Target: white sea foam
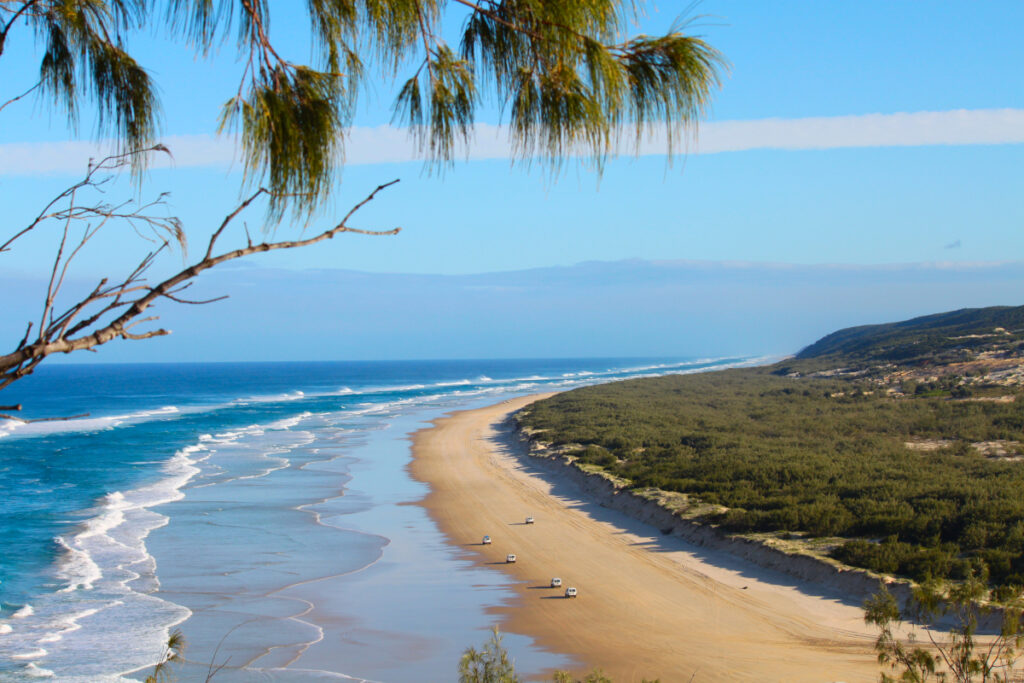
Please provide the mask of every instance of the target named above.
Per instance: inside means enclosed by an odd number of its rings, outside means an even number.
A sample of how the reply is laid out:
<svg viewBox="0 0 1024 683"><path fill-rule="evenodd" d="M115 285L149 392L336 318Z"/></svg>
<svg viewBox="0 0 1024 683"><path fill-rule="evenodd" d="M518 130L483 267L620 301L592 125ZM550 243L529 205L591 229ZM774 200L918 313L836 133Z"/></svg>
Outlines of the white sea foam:
<svg viewBox="0 0 1024 683"><path fill-rule="evenodd" d="M517 377L498 379L487 378L480 381L493 384L513 384L525 381L547 381L556 379L556 378L534 374L534 375L523 377Z"/></svg>
<svg viewBox="0 0 1024 683"><path fill-rule="evenodd" d="M66 553L57 572L57 577L65 582L65 586L57 591L64 593L80 589L90 590L96 581L103 577L99 567L93 560L91 555L87 551L71 546L64 537L56 537L56 541Z"/></svg>
<svg viewBox="0 0 1024 683"><path fill-rule="evenodd" d="M266 425L266 429L283 430L289 429L299 424L304 420L313 414L307 411L291 417L281 419Z"/></svg>
<svg viewBox="0 0 1024 683"><path fill-rule="evenodd" d="M80 654L108 645L96 639L109 637L115 641L137 643L140 652L112 652L111 657L125 657L134 668L145 665L165 640L170 627L186 618L191 613L185 608L139 592L132 587L156 588L155 564L144 542L151 531L167 523L168 518L148 508L179 499L184 495L180 489L200 471L195 463L209 456L208 446L218 443L214 437L180 450L162 466L163 477L148 485L124 492L116 491L104 496L96 507L94 515L78 527L76 533L55 538L62 551L54 573L65 585L53 594L38 596L36 607L27 604L11 616L21 624L0 640L0 657L30 661L47 657L44 671L59 670L61 678L90 659ZM77 641L51 654L41 646L70 639ZM86 634L82 634L82 621L87 619L98 624ZM99 680L86 675L85 680Z"/></svg>
<svg viewBox="0 0 1024 683"><path fill-rule="evenodd" d="M257 403L275 403L330 396L347 395L375 395L385 393L398 393L478 383L506 385L514 385L526 381L532 382L553 381L562 378L550 377L536 374L528 376L497 379L481 374L474 380L464 379L427 384L420 383L374 386L354 390L347 386L335 391L315 392L295 391L277 394L251 396L235 400L228 403L186 407L168 406L118 415L94 417L35 423L24 423L8 420L0 420L0 438L7 436L29 437L56 433L97 431L111 429L124 424L131 424L174 415L181 415L220 410L227 406ZM713 362L713 360L684 361L676 364L660 364L630 368L609 369L607 373L594 373L590 371L563 374L562 377L573 376L628 374L653 370L663 370L690 365Z"/></svg>
<svg viewBox="0 0 1024 683"><path fill-rule="evenodd" d="M421 384L409 384L405 385L388 385L372 386L357 390L348 389L347 391L323 395L340 395L369 396L390 393L399 393L409 391L417 391L427 388L427 385Z"/></svg>
<svg viewBox="0 0 1024 683"><path fill-rule="evenodd" d="M234 405L241 405L267 403L288 402L307 398L307 394L303 391L297 390L295 391L278 394L264 395L257 395L236 399L230 403ZM313 397L318 394L312 394Z"/></svg>
<svg viewBox="0 0 1024 683"><path fill-rule="evenodd" d="M630 374L653 371L661 371L699 366L698 371L709 369L707 366L722 363L727 360L731 360L735 362L738 359L722 358L708 358L702 359L681 361L670 363L663 363L617 369L609 372ZM725 367L725 364L715 366L717 367ZM748 362L746 358L739 362ZM656 374L665 374L663 371Z"/></svg>
<svg viewBox="0 0 1024 683"><path fill-rule="evenodd" d="M173 626L190 616L189 610L147 594L158 587L155 561L145 546L148 534L168 522L168 518L150 508L184 498L184 489L264 476L291 464L283 451L314 440L313 428L322 423L335 430L340 420L369 416L383 416L357 425L359 429L379 428L392 414L427 405L457 406L468 401L544 389L560 389L648 372L654 374L706 370L690 362L624 370L619 368L605 373L584 371L551 377L538 374L495 380L488 376L439 382L430 385L416 384L371 387L357 392L345 386L337 395L377 394L375 401L326 413L304 412L270 422L199 435L195 443L181 449L163 465L161 479L133 490L113 492L99 501L93 516L73 532L57 539L64 549L56 575L65 583L58 595L37 604L38 615L27 604L0 627L0 658L18 656L27 663L42 658L48 644L60 642L39 669L50 675L52 669L61 680L72 680L68 667L75 667L74 653L93 652L92 658L130 671L149 662ZM124 652L112 646L112 641L131 642L139 651ZM310 395L295 392L266 400L293 400ZM170 415L179 410L169 405L158 414ZM316 415L302 431L295 428ZM86 675L81 680L105 679ZM140 411L136 419L149 419Z"/></svg>
<svg viewBox="0 0 1024 683"><path fill-rule="evenodd" d="M100 608L91 608L75 613L71 615L62 623L57 624L60 630L40 638L38 642L42 644L46 644L60 641L67 634L83 628L78 622L83 619L99 612Z"/></svg>
<svg viewBox="0 0 1024 683"><path fill-rule="evenodd" d="M50 678L54 677L54 672L37 666L33 663L29 663L23 670L26 675L33 678Z"/></svg>
<svg viewBox="0 0 1024 683"><path fill-rule="evenodd" d="M8 420L0 420L0 437L10 436L29 437L70 432L91 432L111 429L124 424L132 424L179 414L197 412L210 409L206 407L191 407L184 410L174 406L165 406L157 409L149 409L118 415L79 418L73 419L26 423Z"/></svg>
<svg viewBox="0 0 1024 683"><path fill-rule="evenodd" d="M0 419L0 438L7 436L16 430L19 426L23 426L19 421L1 418Z"/></svg>
<svg viewBox="0 0 1024 683"><path fill-rule="evenodd" d="M82 540L100 535L105 535L111 529L124 523L124 510L130 507L123 493L116 491L105 496L101 514L85 523L85 529L75 539Z"/></svg>
<svg viewBox="0 0 1024 683"><path fill-rule="evenodd" d="M236 400L232 404L262 403L292 401L301 398L313 399L334 396L370 396L393 393L399 393L477 384L500 385L514 385L526 381L533 382L556 381L568 377L580 377L599 376L633 371L634 370L610 369L605 373L590 371L582 371L574 373L565 373L558 377L554 377L535 374L527 376L496 379L483 374L474 379L465 378L427 384L419 383L369 386L357 389L345 386L333 391L319 392L305 392L301 391L263 396L253 396ZM638 368L637 371L654 368Z"/></svg>

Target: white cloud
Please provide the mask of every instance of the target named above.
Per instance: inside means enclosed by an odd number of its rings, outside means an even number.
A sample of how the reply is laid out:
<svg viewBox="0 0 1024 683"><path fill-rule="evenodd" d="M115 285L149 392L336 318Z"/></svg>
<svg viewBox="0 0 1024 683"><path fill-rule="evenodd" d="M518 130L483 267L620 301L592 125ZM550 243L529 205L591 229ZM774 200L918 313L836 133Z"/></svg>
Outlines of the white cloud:
<svg viewBox="0 0 1024 683"><path fill-rule="evenodd" d="M772 119L708 123L701 127L695 151L700 154L761 149L812 150L863 147L1019 144L1024 142L1024 109L994 109L990 110L956 110L952 111L861 115L794 119Z"/></svg>
<svg viewBox="0 0 1024 683"><path fill-rule="evenodd" d="M13 176L28 176L58 173L83 174L90 160L100 160L110 154L114 146L100 142L62 141L61 142L13 143L0 145L0 175ZM169 136L161 140L170 150L173 157L155 153L152 166L156 168L170 167L185 168L230 165L235 158L235 147L231 138L221 138L205 135Z"/></svg>
<svg viewBox="0 0 1024 683"><path fill-rule="evenodd" d="M1024 109L989 109L782 119L711 122L700 126L699 136L685 148L689 154L708 154L765 149L790 150L820 150L863 147L958 145L992 145L1024 143ZM18 143L0 145L0 176L29 176L54 173L81 173L89 159L103 156L103 145L96 143L70 142ZM350 165L399 163L419 160L407 131L387 126L353 128L346 144L346 163ZM173 152L173 159L157 158L155 167L229 167L238 159L232 138L195 135L166 137L163 141ZM472 147L461 157L474 160L511 158L511 151L504 126L478 124ZM662 155L665 149L664 131L656 129L641 142L638 152L641 156Z"/></svg>

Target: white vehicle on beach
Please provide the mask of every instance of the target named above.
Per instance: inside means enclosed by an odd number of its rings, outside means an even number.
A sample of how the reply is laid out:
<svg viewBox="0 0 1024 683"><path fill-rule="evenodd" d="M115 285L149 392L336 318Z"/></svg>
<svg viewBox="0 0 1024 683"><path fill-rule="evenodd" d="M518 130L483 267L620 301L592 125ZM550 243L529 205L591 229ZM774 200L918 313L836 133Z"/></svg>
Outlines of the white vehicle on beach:
<svg viewBox="0 0 1024 683"><path fill-rule="evenodd" d="M576 598L578 593L576 587L568 587L565 591L565 598Z"/></svg>
<svg viewBox="0 0 1024 683"><path fill-rule="evenodd" d="M481 542L482 544L487 545L492 543L491 537L488 535L484 535Z"/></svg>
<svg viewBox="0 0 1024 683"><path fill-rule="evenodd" d="M550 587L553 588L557 588L562 586L562 581L560 578L556 577L551 579L550 583Z"/></svg>
<svg viewBox="0 0 1024 683"><path fill-rule="evenodd" d="M525 520L525 524L534 524L535 520L533 516L527 516Z"/></svg>
<svg viewBox="0 0 1024 683"><path fill-rule="evenodd" d="M517 559L516 555L512 553L511 553L507 555L506 559L506 563L515 563Z"/></svg>

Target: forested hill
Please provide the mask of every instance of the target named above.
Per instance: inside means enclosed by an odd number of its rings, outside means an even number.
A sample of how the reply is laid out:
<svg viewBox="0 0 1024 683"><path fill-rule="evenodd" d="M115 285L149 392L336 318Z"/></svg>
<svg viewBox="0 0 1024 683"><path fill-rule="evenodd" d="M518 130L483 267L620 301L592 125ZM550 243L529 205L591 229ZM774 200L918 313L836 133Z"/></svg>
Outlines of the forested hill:
<svg viewBox="0 0 1024 683"><path fill-rule="evenodd" d="M795 358L802 359L833 357L838 361L886 361L900 363L912 363L954 361L982 352L1017 350L1024 341L1024 306L1017 307L1001 306L975 309L965 309L920 317L900 322L847 328L828 335L802 350Z"/></svg>

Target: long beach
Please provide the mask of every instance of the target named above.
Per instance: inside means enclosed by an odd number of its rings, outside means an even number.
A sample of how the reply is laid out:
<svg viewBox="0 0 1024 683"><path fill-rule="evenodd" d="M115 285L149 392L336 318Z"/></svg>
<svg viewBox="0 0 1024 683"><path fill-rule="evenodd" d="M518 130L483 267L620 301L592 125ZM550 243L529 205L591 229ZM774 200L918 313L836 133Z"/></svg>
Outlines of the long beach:
<svg viewBox="0 0 1024 683"><path fill-rule="evenodd" d="M533 395L479 409L453 413L414 435L411 473L432 489L421 502L453 545L460 548L479 564L493 566L517 579L515 603L494 610L501 629L534 637L542 647L574 657L579 672L598 666L619 683L657 678L663 681L876 681L879 670L871 646L875 634L865 626L857 601L830 595L826 587L804 585L792 577L759 567L722 552L698 548L590 501L567 479L534 469L519 453L522 449L503 423L512 412L546 395ZM579 598L567 599L548 583L555 575L579 589ZM515 564L504 562L508 552L518 555ZM492 545L480 543L484 534L492 536ZM537 523L524 524L525 516L534 516Z"/></svg>

